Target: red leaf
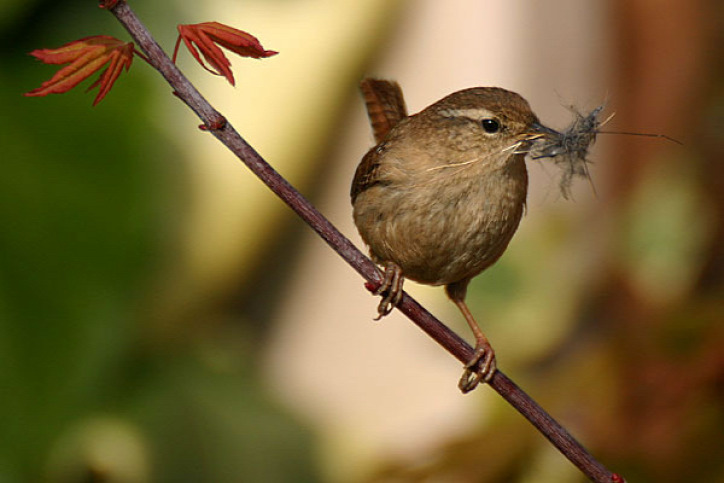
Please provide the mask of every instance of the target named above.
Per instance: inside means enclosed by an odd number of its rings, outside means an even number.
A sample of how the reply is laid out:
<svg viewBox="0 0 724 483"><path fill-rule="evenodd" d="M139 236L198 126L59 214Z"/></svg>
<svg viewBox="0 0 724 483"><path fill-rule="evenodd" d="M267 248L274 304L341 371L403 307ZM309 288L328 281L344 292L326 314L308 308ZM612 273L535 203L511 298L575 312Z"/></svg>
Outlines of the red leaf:
<svg viewBox="0 0 724 483"><path fill-rule="evenodd" d="M179 35L173 57L175 63L180 41L182 40L195 59L208 71L216 75L224 76L231 84L236 85L230 68L231 63L221 50L217 44L243 57L262 58L275 55L279 52L264 49L257 38L248 33L217 22L207 22L196 24L178 26Z"/></svg>
<svg viewBox="0 0 724 483"><path fill-rule="evenodd" d="M115 7L119 0L100 0L99 3L99 7L103 9L109 9L109 10Z"/></svg>
<svg viewBox="0 0 724 483"><path fill-rule="evenodd" d="M115 38L107 36L92 36L71 42L56 49L46 49L34 50L30 54L47 64L69 64L61 69L49 80L42 83L40 87L28 92L24 96L45 96L51 94L65 93L108 64L107 68L103 71L98 80L91 85L88 90L100 86L99 91L94 101L94 106L104 98L124 68L126 72L130 67L133 59L134 49L133 43L125 43Z"/></svg>

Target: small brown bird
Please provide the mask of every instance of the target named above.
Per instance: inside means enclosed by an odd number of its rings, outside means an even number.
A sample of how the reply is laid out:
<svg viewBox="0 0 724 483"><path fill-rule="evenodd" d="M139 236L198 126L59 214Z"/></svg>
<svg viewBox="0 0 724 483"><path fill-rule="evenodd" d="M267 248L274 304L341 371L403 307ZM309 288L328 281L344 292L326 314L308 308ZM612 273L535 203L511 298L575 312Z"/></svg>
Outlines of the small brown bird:
<svg viewBox="0 0 724 483"><path fill-rule="evenodd" d="M482 381L488 382L496 370L495 354L488 340L476 322L464 301L470 280L498 260L510 242L525 210L528 180L524 159L534 141L558 133L541 125L525 99L515 93L497 87L478 87L455 92L414 115L408 117L400 87L393 82L365 78L361 85L377 144L363 158L356 171L351 189L354 221L374 260L384 268L385 280L375 294L384 296L378 307L379 317L386 316L401 299L404 278L428 285L444 285L447 295L458 306L475 336L475 355L466 365L459 387L464 393L472 390Z"/></svg>

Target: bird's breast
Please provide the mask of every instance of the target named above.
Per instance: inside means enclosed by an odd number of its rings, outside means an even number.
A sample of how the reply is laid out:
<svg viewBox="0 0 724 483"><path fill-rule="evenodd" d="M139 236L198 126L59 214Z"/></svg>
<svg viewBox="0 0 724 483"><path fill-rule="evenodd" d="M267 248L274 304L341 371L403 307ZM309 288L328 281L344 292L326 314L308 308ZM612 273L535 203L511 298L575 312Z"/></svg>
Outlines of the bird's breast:
<svg viewBox="0 0 724 483"><path fill-rule="evenodd" d="M517 156L502 168L492 170L457 168L441 169L431 177L409 180L404 184L379 185L363 193L355 203L355 221L374 258L381 263L391 261L400 266L406 277L426 284L439 285L451 283L475 276L494 262L502 255L518 226L524 210L527 191L527 175L523 157Z"/></svg>

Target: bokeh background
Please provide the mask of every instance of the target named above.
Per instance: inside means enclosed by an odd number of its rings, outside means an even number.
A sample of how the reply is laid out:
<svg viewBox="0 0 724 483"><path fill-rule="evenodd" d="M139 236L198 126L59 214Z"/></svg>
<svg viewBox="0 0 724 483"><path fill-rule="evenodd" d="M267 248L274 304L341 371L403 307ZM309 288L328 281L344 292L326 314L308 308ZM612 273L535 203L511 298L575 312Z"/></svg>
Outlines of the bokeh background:
<svg viewBox="0 0 724 483"><path fill-rule="evenodd" d="M90 1L0 0L0 482L581 482L581 475L497 395L484 387L465 397L456 390L461 366L398 313L373 323L376 304L356 274L208 134L155 73L138 59L97 108L82 90L45 98L21 97L55 72L26 53L98 33L129 38L113 18ZM545 2L338 0L171 0L131 3L168 51L173 47L176 24L216 20L247 30L280 55L264 60L232 59L237 88L207 74L183 52L178 64L256 149L359 245L347 193L356 164L373 142L356 85L367 74L400 81L412 113L457 89L494 84L522 93L545 124L560 128L572 120L568 105L584 111L606 101L610 130L664 133L685 144L631 136L601 135L593 151L592 184L577 180L571 201L560 196L556 167L532 161L528 213L504 258L472 283L468 302L497 349L499 365L610 468L634 482L724 482L724 22L724 5L718 1L556 0ZM408 285L408 290L467 338L464 323L441 289Z"/></svg>

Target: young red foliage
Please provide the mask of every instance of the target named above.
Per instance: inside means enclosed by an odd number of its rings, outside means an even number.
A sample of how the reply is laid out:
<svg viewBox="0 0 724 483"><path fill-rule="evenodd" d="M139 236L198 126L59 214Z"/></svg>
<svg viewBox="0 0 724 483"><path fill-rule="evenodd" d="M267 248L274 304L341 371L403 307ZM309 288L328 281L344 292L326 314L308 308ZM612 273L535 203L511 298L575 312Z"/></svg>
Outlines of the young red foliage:
<svg viewBox="0 0 724 483"><path fill-rule="evenodd" d="M182 40L195 59L209 72L225 77L231 85L236 85L230 68L231 63L221 50L217 44L243 57L262 58L269 57L277 54L278 52L264 49L257 38L248 33L217 22L205 22L203 23L178 26L179 36L174 50L173 61L176 61L179 45Z"/></svg>
<svg viewBox="0 0 724 483"><path fill-rule="evenodd" d="M100 0L99 3L99 7L105 9L109 9L113 8L117 4L119 0Z"/></svg>
<svg viewBox="0 0 724 483"><path fill-rule="evenodd" d="M107 68L103 71L98 80L89 87L87 91L99 86L99 91L93 103L94 106L100 102L110 90L123 69L127 71L130 67L133 59L134 43L125 43L113 37L103 35L88 37L68 43L56 49L44 49L34 50L30 54L47 64L69 64L61 69L49 80L42 83L40 87L24 94L26 96L46 96L50 94L65 93L109 63Z"/></svg>

